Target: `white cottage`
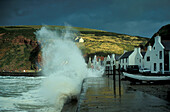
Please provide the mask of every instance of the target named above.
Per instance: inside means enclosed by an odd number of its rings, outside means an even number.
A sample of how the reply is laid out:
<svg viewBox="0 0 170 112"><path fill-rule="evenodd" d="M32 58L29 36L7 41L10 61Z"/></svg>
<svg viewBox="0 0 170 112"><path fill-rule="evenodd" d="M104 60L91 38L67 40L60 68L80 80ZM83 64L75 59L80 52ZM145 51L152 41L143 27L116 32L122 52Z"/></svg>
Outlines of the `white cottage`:
<svg viewBox="0 0 170 112"><path fill-rule="evenodd" d="M127 70L127 66L130 65L137 65L140 67L138 68L143 68L143 57L141 53L141 49L139 48L135 48L134 51L124 52L124 54L120 56L119 61L121 68L122 68L126 70Z"/></svg>
<svg viewBox="0 0 170 112"><path fill-rule="evenodd" d="M81 37L79 40L79 43L83 43L84 41L83 37L82 39Z"/></svg>
<svg viewBox="0 0 170 112"><path fill-rule="evenodd" d="M77 37L73 40L75 40L75 42L83 43L84 41L85 40L81 37Z"/></svg>
<svg viewBox="0 0 170 112"><path fill-rule="evenodd" d="M164 65L163 67L164 59L164 54L163 56L164 52L164 47L161 42L160 40L160 36L156 36L155 38L155 42L151 51L151 73L156 73L160 72L164 73Z"/></svg>
<svg viewBox="0 0 170 112"><path fill-rule="evenodd" d="M157 36L155 37L155 41L152 48L149 44L144 60L144 67L150 69L151 71L151 73L160 73L164 74L165 72L167 72L165 73L170 72L170 59L169 61L170 57L170 41L168 40L163 40L161 43L161 38L160 36Z"/></svg>
<svg viewBox="0 0 170 112"><path fill-rule="evenodd" d="M104 66L111 66L116 65L116 63L115 54L112 54L110 58L109 54L108 56L104 58Z"/></svg>

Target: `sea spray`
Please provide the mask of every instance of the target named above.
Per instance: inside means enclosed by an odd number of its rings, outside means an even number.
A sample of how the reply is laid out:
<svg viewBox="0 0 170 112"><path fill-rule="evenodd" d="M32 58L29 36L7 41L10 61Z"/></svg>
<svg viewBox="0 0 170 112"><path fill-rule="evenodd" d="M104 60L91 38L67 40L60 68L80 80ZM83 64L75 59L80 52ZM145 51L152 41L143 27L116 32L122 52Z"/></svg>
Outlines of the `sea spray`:
<svg viewBox="0 0 170 112"><path fill-rule="evenodd" d="M48 98L50 104L54 106L55 110L60 111L66 101L74 96L78 95L80 92L82 80L87 77L92 77L101 76L103 71L88 69L84 59L81 53L81 52L73 41L72 42L73 38L77 32L70 27L60 30L62 29L57 29L46 27L42 27L41 29L36 32L35 32L37 40L41 43L42 49L43 68L43 72L47 77L44 81L42 85L43 91L42 90L43 95Z"/></svg>

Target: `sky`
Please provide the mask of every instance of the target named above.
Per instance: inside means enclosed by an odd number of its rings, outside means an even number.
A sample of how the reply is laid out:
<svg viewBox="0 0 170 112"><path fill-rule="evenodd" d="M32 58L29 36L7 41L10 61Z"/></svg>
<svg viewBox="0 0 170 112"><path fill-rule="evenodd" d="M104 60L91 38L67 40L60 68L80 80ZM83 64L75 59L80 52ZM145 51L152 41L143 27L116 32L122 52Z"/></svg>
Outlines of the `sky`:
<svg viewBox="0 0 170 112"><path fill-rule="evenodd" d="M118 33L127 34L135 36L139 36L151 38L153 34L157 32L161 27L167 24L170 24L170 0L0 0L0 8L1 6L0 14L0 26L23 25L55 25L64 26L66 23L74 27L79 27L96 29L101 30Z"/></svg>

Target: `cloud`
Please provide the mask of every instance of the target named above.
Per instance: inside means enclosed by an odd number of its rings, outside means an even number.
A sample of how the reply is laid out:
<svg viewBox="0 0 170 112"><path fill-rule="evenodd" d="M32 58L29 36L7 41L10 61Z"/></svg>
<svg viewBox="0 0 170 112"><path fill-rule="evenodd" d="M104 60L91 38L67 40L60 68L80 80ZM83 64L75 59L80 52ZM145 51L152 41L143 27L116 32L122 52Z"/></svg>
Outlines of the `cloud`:
<svg viewBox="0 0 170 112"><path fill-rule="evenodd" d="M169 3L170 5L170 0L104 0L106 1L100 0L40 0L42 1L36 0L1 0L0 2L2 9L0 12L1 16L0 21L0 25L23 25L21 24L32 25L44 24L55 25L62 25L66 22L72 25L72 26L92 28L97 29L115 32L119 32L127 34L136 35L146 36L150 37L150 35L154 33L155 29L159 29L163 25L168 24L170 19L170 15L169 10L170 10Z"/></svg>

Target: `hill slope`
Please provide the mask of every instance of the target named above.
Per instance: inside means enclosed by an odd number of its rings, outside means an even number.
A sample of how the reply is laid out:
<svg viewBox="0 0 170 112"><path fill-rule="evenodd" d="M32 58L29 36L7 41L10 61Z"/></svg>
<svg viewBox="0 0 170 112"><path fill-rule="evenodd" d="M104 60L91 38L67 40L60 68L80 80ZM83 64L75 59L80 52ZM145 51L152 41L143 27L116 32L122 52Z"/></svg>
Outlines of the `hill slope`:
<svg viewBox="0 0 170 112"><path fill-rule="evenodd" d="M37 42L34 32L42 27L41 25L37 25L37 26L1 26L0 29L0 71L3 70L17 70L32 69L36 69L38 65L37 66L37 62L40 63L41 61L41 49ZM138 46L141 44L145 45L148 40L148 38L146 38L131 36L123 34L120 34L98 30L85 28L74 27L74 29L78 30L79 31L77 34L78 37L82 37L85 41L84 43L76 43L78 47L82 50L83 54L87 54L88 55L97 53L101 55L105 55L113 53L119 54L123 53L123 50L127 50L129 51L134 49L134 46ZM51 28L56 28L61 29L65 27L63 26L48 26Z"/></svg>
<svg viewBox="0 0 170 112"><path fill-rule="evenodd" d="M153 45L154 43L154 37L159 34L161 36L161 40L170 40L170 24L166 24L168 25L163 26L159 29L157 33L155 33L152 37L147 43L145 46L148 46L149 44Z"/></svg>

